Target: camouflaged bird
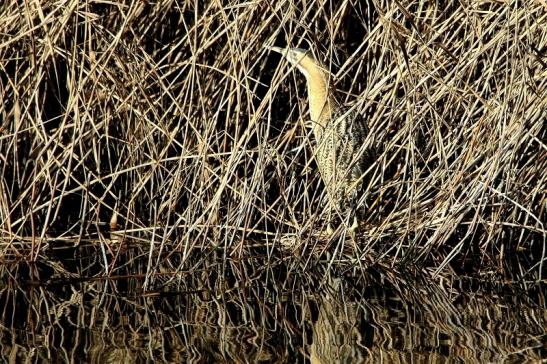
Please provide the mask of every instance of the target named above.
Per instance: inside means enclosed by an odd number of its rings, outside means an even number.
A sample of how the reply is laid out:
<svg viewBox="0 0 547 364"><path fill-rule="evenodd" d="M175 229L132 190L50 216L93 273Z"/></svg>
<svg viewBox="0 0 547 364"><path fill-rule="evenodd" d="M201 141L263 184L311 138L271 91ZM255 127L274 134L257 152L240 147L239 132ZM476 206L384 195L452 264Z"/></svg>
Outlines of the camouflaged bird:
<svg viewBox="0 0 547 364"><path fill-rule="evenodd" d="M357 201L362 193L363 185L363 175L370 164L373 156L371 148L366 148L365 143L369 130L367 123L360 114L349 108L342 106L336 99L329 87L330 73L308 50L297 48L269 47L265 47L281 54L305 76L307 83L310 113L312 124L312 129L315 140L314 153L320 174L326 189L328 214L329 218L327 231L329 235L333 233L331 222L333 210L348 224L352 217L352 223L349 227L352 232L358 227L358 223L355 210Z"/></svg>

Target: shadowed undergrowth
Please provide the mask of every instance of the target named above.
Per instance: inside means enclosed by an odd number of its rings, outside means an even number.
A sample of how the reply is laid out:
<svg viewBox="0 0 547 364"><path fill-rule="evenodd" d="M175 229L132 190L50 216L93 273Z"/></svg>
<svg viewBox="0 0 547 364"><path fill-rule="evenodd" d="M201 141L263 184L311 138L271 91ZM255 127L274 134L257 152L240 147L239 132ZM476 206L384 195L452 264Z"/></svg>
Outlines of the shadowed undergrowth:
<svg viewBox="0 0 547 364"><path fill-rule="evenodd" d="M288 258L315 262L324 250L333 266L366 269L372 264L414 267L429 274L450 273L526 281L544 279L546 248L547 133L544 126L547 110L547 10L541 2L447 2L444 6L408 1L282 2L216 2L172 1L111 3L44 0L30 3L9 2L0 8L0 118L0 219L2 259L48 260L52 249L61 244L97 244L105 272L127 263L118 258L128 246L137 246L142 255L149 255L149 273L171 254L178 256L172 270L188 269L197 256L220 250L224 256L239 259L251 256L250 247L261 249L266 257L284 250ZM277 56L261 48L265 44L310 47L333 73L332 83L341 101L351 104L366 117L372 130L368 142L378 147L378 157L365 176L367 202L361 201L364 218L356 242L346 237L342 227L331 240L320 234L326 228L323 189L312 154L304 79Z"/></svg>

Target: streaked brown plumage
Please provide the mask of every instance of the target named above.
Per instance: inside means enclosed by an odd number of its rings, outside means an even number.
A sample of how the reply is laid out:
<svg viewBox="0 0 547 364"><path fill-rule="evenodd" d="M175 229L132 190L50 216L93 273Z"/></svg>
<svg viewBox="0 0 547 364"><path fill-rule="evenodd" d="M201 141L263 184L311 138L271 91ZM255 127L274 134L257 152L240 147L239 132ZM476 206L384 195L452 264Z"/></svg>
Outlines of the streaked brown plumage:
<svg viewBox="0 0 547 364"><path fill-rule="evenodd" d="M353 216L352 230L357 227L357 220L355 216L354 205L360 194L363 184L362 177L371 159L371 150L363 147L369 131L367 124L363 119L360 114L339 104L329 87L330 74L322 64L313 57L309 51L298 48L265 47L281 54L306 77L311 120L313 124L312 128L316 144L314 150L315 157L321 177L325 185L328 199L329 218L333 210L343 214L343 218ZM329 220L329 232L333 231Z"/></svg>

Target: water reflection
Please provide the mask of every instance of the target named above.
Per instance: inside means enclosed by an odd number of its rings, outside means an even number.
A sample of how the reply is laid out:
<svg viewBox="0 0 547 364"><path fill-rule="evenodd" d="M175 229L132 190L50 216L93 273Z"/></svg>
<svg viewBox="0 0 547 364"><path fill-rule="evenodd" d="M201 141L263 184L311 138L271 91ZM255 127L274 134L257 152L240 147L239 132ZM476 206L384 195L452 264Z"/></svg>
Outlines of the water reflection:
<svg viewBox="0 0 547 364"><path fill-rule="evenodd" d="M105 280L98 277L91 279L58 278L44 267L31 269L25 264L2 266L0 293L0 353L7 361L116 363L167 362L309 362L316 363L383 362L390 363L463 361L467 362L538 361L547 356L546 343L547 311L542 300L533 302L516 294L517 290L507 290L506 294L486 295L463 293L449 293L436 286L392 279L392 275L376 272L369 277L326 276L321 266L303 271L296 267L286 267L281 259L277 264L250 264L239 261L227 262L211 262L209 266L165 279L157 279L154 290L143 290L144 275L123 273Z"/></svg>
<svg viewBox="0 0 547 364"><path fill-rule="evenodd" d="M320 298L318 319L313 323L313 339L309 350L311 362L320 363L347 362L428 363L452 361L477 362L521 362L525 360L539 360L547 356L544 344L546 340L547 310L538 308L534 309L520 303L518 299L462 294L450 298L442 291L433 287L415 288L414 292L404 292L376 287L363 294L362 300L347 301L328 294Z"/></svg>

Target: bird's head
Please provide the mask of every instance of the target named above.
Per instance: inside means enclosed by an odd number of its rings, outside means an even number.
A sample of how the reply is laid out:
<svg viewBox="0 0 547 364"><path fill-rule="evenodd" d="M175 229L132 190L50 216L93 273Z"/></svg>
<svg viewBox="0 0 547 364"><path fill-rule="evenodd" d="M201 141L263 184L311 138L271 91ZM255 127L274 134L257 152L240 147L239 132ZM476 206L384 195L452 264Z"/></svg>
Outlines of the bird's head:
<svg viewBox="0 0 547 364"><path fill-rule="evenodd" d="M299 48L292 48L290 47L284 48L272 46L265 46L265 48L279 53L287 59L289 63L295 66L308 78L313 73L322 69L320 62L316 61L311 52L311 51L305 49Z"/></svg>

